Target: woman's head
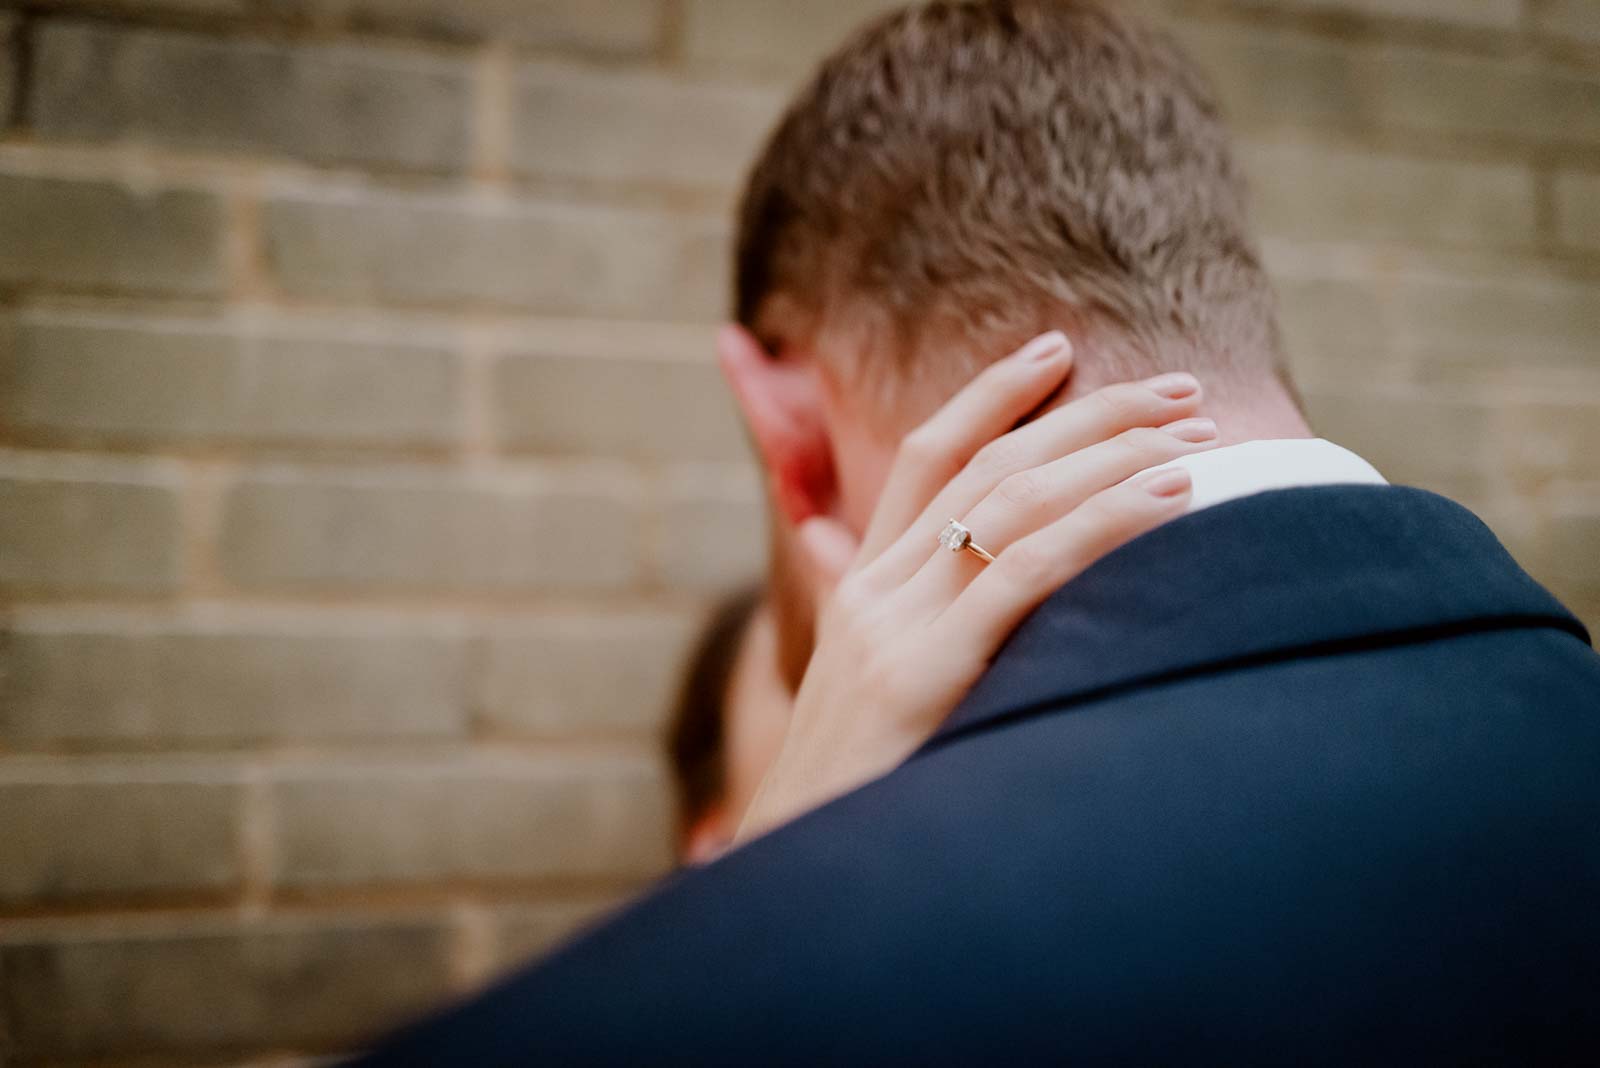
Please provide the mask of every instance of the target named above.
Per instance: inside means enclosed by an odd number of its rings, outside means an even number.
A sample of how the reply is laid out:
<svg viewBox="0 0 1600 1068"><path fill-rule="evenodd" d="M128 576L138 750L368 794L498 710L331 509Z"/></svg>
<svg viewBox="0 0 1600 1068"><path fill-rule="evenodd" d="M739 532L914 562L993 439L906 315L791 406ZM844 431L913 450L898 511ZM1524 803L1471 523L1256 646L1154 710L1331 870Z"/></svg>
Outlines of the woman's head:
<svg viewBox="0 0 1600 1068"><path fill-rule="evenodd" d="M667 746L678 798L678 849L681 860L694 863L712 859L728 846L784 736L791 697L777 670L775 634L761 588L749 588L728 598L715 610L688 663L668 732Z"/></svg>

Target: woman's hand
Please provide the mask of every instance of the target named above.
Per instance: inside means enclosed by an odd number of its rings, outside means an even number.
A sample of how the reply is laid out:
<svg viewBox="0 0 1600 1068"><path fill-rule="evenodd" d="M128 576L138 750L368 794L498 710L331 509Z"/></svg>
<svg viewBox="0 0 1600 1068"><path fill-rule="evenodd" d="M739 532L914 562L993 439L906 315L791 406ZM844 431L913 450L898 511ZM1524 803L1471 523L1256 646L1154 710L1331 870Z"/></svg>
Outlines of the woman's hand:
<svg viewBox="0 0 1600 1068"><path fill-rule="evenodd" d="M1194 377L1180 373L1105 388L1016 426L1060 387L1071 367L1071 346L1064 335L1051 332L988 368L904 440L859 547L834 520L810 519L797 533L816 566L838 577L819 617L817 645L800 687L784 743L739 830L741 842L890 770L924 742L976 681L1007 636L1047 596L1110 551L1185 511L1192 489L1184 470L1141 471L1216 445L1216 424L1196 417L1202 391ZM950 518L958 519L996 560L988 565L969 552L947 552L935 539Z"/></svg>

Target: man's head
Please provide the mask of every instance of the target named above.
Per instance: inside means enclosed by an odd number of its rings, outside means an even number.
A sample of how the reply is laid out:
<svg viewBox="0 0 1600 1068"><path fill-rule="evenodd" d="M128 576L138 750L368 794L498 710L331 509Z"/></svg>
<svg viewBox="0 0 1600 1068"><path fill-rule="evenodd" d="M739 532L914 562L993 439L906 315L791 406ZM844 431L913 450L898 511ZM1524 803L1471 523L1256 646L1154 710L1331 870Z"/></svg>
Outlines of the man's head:
<svg viewBox="0 0 1600 1068"><path fill-rule="evenodd" d="M815 514L834 515L859 528L872 508L898 438L984 365L1047 328L1065 329L1078 353L1071 396L1117 381L1182 368L1203 377L1225 440L1263 436L1299 422L1281 356L1272 291L1248 232L1241 176L1204 75L1165 36L1122 17L1098 0L974 0L926 4L876 21L831 56L785 114L751 173L740 213L734 327L722 334L721 353L768 471L775 512L774 558L787 667L792 677L802 665L809 622L785 538L792 525Z"/></svg>

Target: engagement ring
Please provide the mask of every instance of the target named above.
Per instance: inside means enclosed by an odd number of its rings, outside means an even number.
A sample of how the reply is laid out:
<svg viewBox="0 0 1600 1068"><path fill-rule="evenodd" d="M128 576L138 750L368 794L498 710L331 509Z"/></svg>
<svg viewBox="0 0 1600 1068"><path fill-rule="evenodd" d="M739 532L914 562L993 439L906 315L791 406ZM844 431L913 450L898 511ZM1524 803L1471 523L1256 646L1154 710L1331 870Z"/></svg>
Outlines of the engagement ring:
<svg viewBox="0 0 1600 1068"><path fill-rule="evenodd" d="M986 563L994 563L994 556L973 542L971 530L952 518L938 536L939 546L957 553L964 551L970 552Z"/></svg>

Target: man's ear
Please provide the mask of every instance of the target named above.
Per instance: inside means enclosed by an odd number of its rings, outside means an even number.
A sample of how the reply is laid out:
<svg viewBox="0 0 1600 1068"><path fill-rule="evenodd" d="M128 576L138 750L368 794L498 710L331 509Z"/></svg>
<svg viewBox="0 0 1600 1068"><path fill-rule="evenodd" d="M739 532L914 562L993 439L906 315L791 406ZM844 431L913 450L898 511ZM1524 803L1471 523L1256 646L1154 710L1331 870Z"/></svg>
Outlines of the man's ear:
<svg viewBox="0 0 1600 1068"><path fill-rule="evenodd" d="M830 514L835 504L838 486L830 440L825 429L823 389L814 365L808 360L780 359L767 353L753 336L741 326L729 324L719 331L717 345L719 362L741 408L768 475L778 507L792 526L816 516Z"/></svg>

